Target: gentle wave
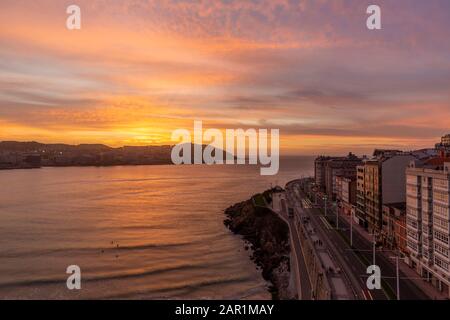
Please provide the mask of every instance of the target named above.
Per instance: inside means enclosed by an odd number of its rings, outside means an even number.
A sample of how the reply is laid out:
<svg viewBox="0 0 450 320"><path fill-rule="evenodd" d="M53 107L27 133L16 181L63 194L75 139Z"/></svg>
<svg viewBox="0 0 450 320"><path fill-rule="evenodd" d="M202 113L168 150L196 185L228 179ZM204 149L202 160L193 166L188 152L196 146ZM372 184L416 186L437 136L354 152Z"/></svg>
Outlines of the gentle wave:
<svg viewBox="0 0 450 320"><path fill-rule="evenodd" d="M191 264L182 264L171 266L166 266L145 271L138 272L134 273L111 274L111 275L106 274L95 276L83 276L83 282L94 282L112 280L121 280L125 279L147 277L145 276L156 275L176 271L183 271L195 269L207 269L215 266L214 265L206 264ZM57 284L66 283L67 278L45 278L41 279L33 279L11 282L0 284L0 288L20 287L33 286L39 286L52 285ZM216 266L220 266L219 262Z"/></svg>
<svg viewBox="0 0 450 320"><path fill-rule="evenodd" d="M100 253L110 251L131 251L135 250L158 249L162 249L187 246L192 245L196 242L182 242L178 243L149 244L129 246L109 247L105 247L63 248L59 248L43 250L27 251L7 253L0 253L0 258L11 258L32 257L62 253L66 254L87 253Z"/></svg>
<svg viewBox="0 0 450 320"><path fill-rule="evenodd" d="M259 170L225 166L210 167L194 166L162 166L90 168L44 168L38 171L20 171L0 173L8 186L0 191L0 297L51 299L79 298L83 299L118 298L205 298L246 297L259 289L267 294L267 285L244 250L243 243L223 226L223 210L234 203L244 200L274 183L283 183L302 173L301 163L307 163L306 170L311 171L311 159L293 161L291 166L281 166L277 177L260 177ZM74 262L83 267L82 282L88 281L80 292L68 292L65 287L66 277L65 268Z"/></svg>
<svg viewBox="0 0 450 320"><path fill-rule="evenodd" d="M140 298L138 297L144 298L149 295L163 292L167 292L181 290L186 294L193 291L203 287L228 284L239 283L250 280L248 277L242 276L235 276L233 277L222 277L220 278L201 281L197 281L178 285L167 286L160 288L148 290L144 290L131 292L124 294L109 295L102 297L105 299L121 299ZM173 296L167 296L161 295L159 296L152 296L151 299L164 299L173 298Z"/></svg>

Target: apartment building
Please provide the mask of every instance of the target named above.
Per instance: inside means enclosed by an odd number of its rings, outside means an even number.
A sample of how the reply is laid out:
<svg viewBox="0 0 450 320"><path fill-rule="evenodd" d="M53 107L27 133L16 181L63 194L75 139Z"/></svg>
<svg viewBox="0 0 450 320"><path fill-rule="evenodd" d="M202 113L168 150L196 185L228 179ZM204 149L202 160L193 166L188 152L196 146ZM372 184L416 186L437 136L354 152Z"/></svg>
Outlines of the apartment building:
<svg viewBox="0 0 450 320"><path fill-rule="evenodd" d="M450 134L448 134L444 136L441 139L441 145L448 147L450 146Z"/></svg>
<svg viewBox="0 0 450 320"><path fill-rule="evenodd" d="M347 177L351 178L356 177L356 166L362 163L362 160L350 152L346 157L329 157L321 156L315 159L315 176L316 184L320 189L322 191L326 193L329 199L336 199L337 192L336 177L339 176Z"/></svg>
<svg viewBox="0 0 450 320"><path fill-rule="evenodd" d="M360 224L369 230L369 232L374 232L380 234L382 225L382 206L386 204L404 202L406 201L405 182L405 171L410 161L415 160L415 156L409 153L389 152L370 160L366 160L363 165L357 166L357 186L356 209L356 216Z"/></svg>
<svg viewBox="0 0 450 320"><path fill-rule="evenodd" d="M320 190L324 190L325 188L325 163L330 160L332 159L332 157L324 156L320 156L315 159L315 176L314 174L316 186L317 185L320 189Z"/></svg>
<svg viewBox="0 0 450 320"><path fill-rule="evenodd" d="M435 149L440 150L447 151L445 152L450 152L450 134L448 134L441 137L441 142L436 144L435 147Z"/></svg>
<svg viewBox="0 0 450 320"><path fill-rule="evenodd" d="M356 177L356 167L362 163L362 159L358 158L355 154L349 153L348 157L342 157L333 159L325 163L325 191L329 199L335 200L338 192L336 182L336 177L352 178Z"/></svg>
<svg viewBox="0 0 450 320"><path fill-rule="evenodd" d="M439 290L448 294L450 299L450 262L449 257L450 217L450 158L442 156L423 162L413 161L406 171L407 181L407 211L406 215L407 231L407 249L410 255L409 260L410 266L415 269L418 274L431 283Z"/></svg>
<svg viewBox="0 0 450 320"><path fill-rule="evenodd" d="M350 177L341 176L337 176L336 179L337 193L336 197L338 204L338 209L340 213L346 215L350 216L352 211L352 207L356 205L356 176Z"/></svg>
<svg viewBox="0 0 450 320"><path fill-rule="evenodd" d="M382 240L384 245L390 249L397 250L402 253L406 253L406 243L407 239L406 224L406 202L402 202L398 203L387 204L383 205L382 222Z"/></svg>

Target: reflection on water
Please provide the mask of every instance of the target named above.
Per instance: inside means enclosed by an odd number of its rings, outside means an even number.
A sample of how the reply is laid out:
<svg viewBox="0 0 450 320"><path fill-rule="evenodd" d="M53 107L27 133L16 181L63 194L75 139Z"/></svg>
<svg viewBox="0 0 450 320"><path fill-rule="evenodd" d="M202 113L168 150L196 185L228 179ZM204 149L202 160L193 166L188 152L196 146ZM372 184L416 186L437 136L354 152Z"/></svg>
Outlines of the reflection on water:
<svg viewBox="0 0 450 320"><path fill-rule="evenodd" d="M1 190L0 197L0 298L39 298L48 299L97 298L151 299L158 298L207 298L211 299L270 298L264 281L249 259L240 239L229 232L223 225L223 209L236 202L247 199L250 195L268 188L271 183L283 184L289 180L312 172L312 158L292 158L282 161L278 176L259 176L259 167L241 166L146 166L94 168L48 168L33 170L0 171ZM74 264L80 266L82 271L82 290L69 292L66 287L66 267Z"/></svg>

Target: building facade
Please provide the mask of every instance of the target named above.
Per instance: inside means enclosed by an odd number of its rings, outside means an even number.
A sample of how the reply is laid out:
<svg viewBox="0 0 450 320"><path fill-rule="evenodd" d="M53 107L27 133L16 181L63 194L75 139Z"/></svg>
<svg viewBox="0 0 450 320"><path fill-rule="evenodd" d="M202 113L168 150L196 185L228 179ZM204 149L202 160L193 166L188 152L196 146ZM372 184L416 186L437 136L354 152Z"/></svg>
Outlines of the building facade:
<svg viewBox="0 0 450 320"><path fill-rule="evenodd" d="M350 216L353 208L356 204L356 176L352 177L336 176L337 194L336 198L338 203L338 209L340 213L346 215Z"/></svg>
<svg viewBox="0 0 450 320"><path fill-rule="evenodd" d="M396 247L396 249L404 255L408 255L407 244L407 237L406 216L406 209L404 213L404 214L397 218L394 222L394 235Z"/></svg>
<svg viewBox="0 0 450 320"><path fill-rule="evenodd" d="M382 208L383 204L405 202L406 197L405 184L405 171L410 161L415 160L414 156L408 153L385 156L374 159L365 161L364 164L357 167L357 198L356 215L360 224L372 232L380 234L382 226Z"/></svg>
<svg viewBox="0 0 450 320"><path fill-rule="evenodd" d="M324 190L327 195L328 199L335 200L338 192L338 187L336 183L336 178L339 176L343 177L352 178L356 177L356 167L362 163L362 160L353 154L351 152L347 157L343 157L333 158L325 162L325 190Z"/></svg>
<svg viewBox="0 0 450 320"><path fill-rule="evenodd" d="M448 134L446 135L441 138L441 142L442 146L449 147L450 147L450 134Z"/></svg>
<svg viewBox="0 0 450 320"><path fill-rule="evenodd" d="M325 188L325 163L329 160L333 158L325 156L324 156L320 156L315 159L315 182L319 189L324 190Z"/></svg>
<svg viewBox="0 0 450 320"><path fill-rule="evenodd" d="M381 233L383 245L393 250L398 250L399 252L406 253L406 205L405 201L400 203L396 203L388 204L383 205L382 222L382 228Z"/></svg>
<svg viewBox="0 0 450 320"><path fill-rule="evenodd" d="M407 249L410 254L409 263L411 267L415 269L418 274L431 283L441 291L446 293L450 296L450 262L449 258L450 216L450 158L440 158L440 160L433 159L424 163L412 162L406 171L407 179Z"/></svg>

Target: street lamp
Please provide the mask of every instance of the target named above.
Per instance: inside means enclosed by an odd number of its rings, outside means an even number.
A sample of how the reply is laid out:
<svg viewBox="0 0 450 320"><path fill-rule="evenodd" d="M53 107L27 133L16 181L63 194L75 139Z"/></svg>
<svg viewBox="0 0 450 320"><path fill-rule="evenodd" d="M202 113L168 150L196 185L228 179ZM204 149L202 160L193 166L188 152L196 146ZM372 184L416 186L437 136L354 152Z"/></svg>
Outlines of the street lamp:
<svg viewBox="0 0 450 320"><path fill-rule="evenodd" d="M389 257L393 259L394 258L396 259L396 276L397 296L397 300L400 300L400 285L399 268L399 255L397 252L397 255L395 257Z"/></svg>
<svg viewBox="0 0 450 320"><path fill-rule="evenodd" d="M376 234L374 230L372 234L373 236L373 265L376 265Z"/></svg>
<svg viewBox="0 0 450 320"><path fill-rule="evenodd" d="M337 203L336 210L335 208L336 212L336 230L339 230L339 211L341 203L339 200Z"/></svg>
<svg viewBox="0 0 450 320"><path fill-rule="evenodd" d="M351 213L350 220L350 246L353 247L353 223L355 208L353 205L350 212Z"/></svg>
<svg viewBox="0 0 450 320"><path fill-rule="evenodd" d="M400 300L400 272L398 264L399 264L400 256L400 252L397 248L397 255L394 257L390 257L391 259L395 259L395 270L397 281L397 300ZM402 260L405 258L401 258Z"/></svg>
<svg viewBox="0 0 450 320"><path fill-rule="evenodd" d="M325 195L323 196L324 204L324 212L326 218L327 215L327 195Z"/></svg>
<svg viewBox="0 0 450 320"><path fill-rule="evenodd" d="M396 256L396 274L397 280L396 278L397 290L397 300L400 300L400 292L399 275L399 258L400 257Z"/></svg>

